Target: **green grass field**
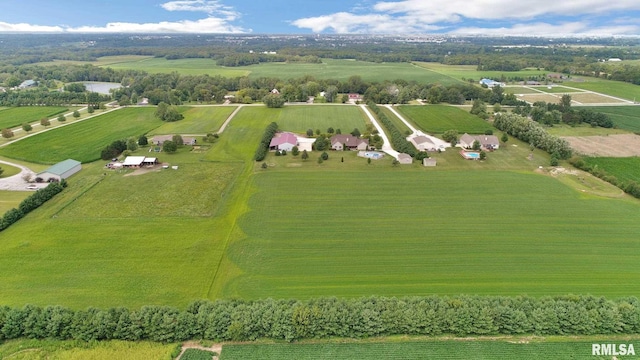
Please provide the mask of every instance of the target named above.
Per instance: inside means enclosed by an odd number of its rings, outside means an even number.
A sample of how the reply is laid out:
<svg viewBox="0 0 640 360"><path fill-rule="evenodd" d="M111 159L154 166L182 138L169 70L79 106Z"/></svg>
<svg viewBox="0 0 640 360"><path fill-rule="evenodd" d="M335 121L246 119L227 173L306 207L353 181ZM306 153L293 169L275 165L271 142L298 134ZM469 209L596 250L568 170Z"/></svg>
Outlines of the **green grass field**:
<svg viewBox="0 0 640 360"><path fill-rule="evenodd" d="M235 106L213 106L209 107L181 107L179 111L184 115L184 119L176 122L167 123L151 131L149 135L164 134L200 134L215 133L236 108Z"/></svg>
<svg viewBox="0 0 640 360"><path fill-rule="evenodd" d="M50 118L65 112L69 112L69 109L65 107L15 107L11 108L7 108L0 110L0 129L17 127L24 123L31 123L36 122L45 117Z"/></svg>
<svg viewBox="0 0 640 360"><path fill-rule="evenodd" d="M459 134L467 133L474 134L483 134L486 130L494 128L489 123L459 108L445 105L431 105L427 106L401 106L397 107L398 111L424 131L430 133L442 133L451 129L457 130Z"/></svg>
<svg viewBox="0 0 640 360"><path fill-rule="evenodd" d="M339 105L311 105L307 106L304 105L300 106L289 106L278 109L261 108L260 112L265 114L270 113L276 117L275 121L281 130L291 131L304 135L309 128L313 130L320 129L324 134L330 126L335 129L339 129L344 133L351 132L354 128L358 128L360 132L364 132L368 121L365 114L357 106Z"/></svg>
<svg viewBox="0 0 640 360"><path fill-rule="evenodd" d="M553 135L558 136L603 136L617 134L627 134L630 132L621 128L611 128L593 127L589 124L581 124L577 126L571 126L564 124L554 124L554 126L545 128L547 132Z"/></svg>
<svg viewBox="0 0 640 360"><path fill-rule="evenodd" d="M0 358L4 359L25 360L37 360L41 359L54 360L80 360L84 359L101 360L125 359L136 360L169 360L175 345L171 344L164 344L148 342L103 341L99 342L66 341L44 340L28 340L24 339L7 341L0 344Z"/></svg>
<svg viewBox="0 0 640 360"><path fill-rule="evenodd" d="M150 73L169 73L176 72L182 75L201 75L206 74L212 76L235 77L240 77L250 75L246 68L230 68L218 66L214 59L204 58L169 60L162 58L157 58L147 57L145 58L136 58L129 61L125 59L119 59L120 61L107 62L100 63L100 58L96 65L99 66L112 68L116 70L137 70L146 71Z"/></svg>
<svg viewBox="0 0 640 360"><path fill-rule="evenodd" d="M640 216L637 201L610 200L583 195L547 176L513 172L487 171L433 171L411 172L389 167L389 171L319 171L315 172L267 171L255 177L254 182L259 191L249 201L251 211L238 221L247 238L230 244L229 256L241 273L225 286L224 297L260 298L265 297L364 296L374 294L390 296L469 293L474 294L531 295L581 293L615 296L640 294L635 244ZM613 262L606 260L623 249L626 255Z"/></svg>
<svg viewBox="0 0 640 360"><path fill-rule="evenodd" d="M0 190L0 217L7 211L13 208L17 208L21 201L23 200L31 194L31 192L23 191L8 191Z"/></svg>
<svg viewBox="0 0 640 360"><path fill-rule="evenodd" d="M584 77L580 82L575 81L565 82L564 84L568 86L596 92L632 101L636 100L640 101L640 86L629 83L588 77Z"/></svg>
<svg viewBox="0 0 640 360"><path fill-rule="evenodd" d="M128 108L119 110L75 124L51 130L10 145L0 149L0 155L27 161L38 163L52 164L70 158L83 162L93 161L100 158L100 151L113 141L133 136L138 136L160 126L162 122L154 117L154 108Z"/></svg>
<svg viewBox="0 0 640 360"><path fill-rule="evenodd" d="M513 339L513 341L497 340L464 341L454 340L411 342L404 341L381 343L330 343L308 344L262 344L224 345L220 360L249 360L268 359L291 360L329 360L338 359L361 360L378 359L403 360L440 359L488 360L499 359L528 360L567 359L611 359L611 357L592 356L592 342L545 342L524 340L526 343L518 343L519 339ZM635 356L625 358L638 359Z"/></svg>
<svg viewBox="0 0 640 360"><path fill-rule="evenodd" d="M640 158L638 157L619 158L597 157L584 157L585 163L604 169L609 174L614 176L620 180L625 181L634 181L640 183Z"/></svg>
<svg viewBox="0 0 640 360"><path fill-rule="evenodd" d="M640 106L604 106L600 107L590 107L591 110L604 113L610 116L617 128L623 129L635 132L640 132Z"/></svg>
<svg viewBox="0 0 640 360"><path fill-rule="evenodd" d="M474 79L476 84L477 84L480 79L485 78L499 79L503 76L508 77L514 77L516 76L525 78L531 76L546 74L548 71L542 70L530 69L512 72L504 71L478 71L476 65L448 65L439 63L427 62L414 62L418 66L433 72L459 80L465 80Z"/></svg>

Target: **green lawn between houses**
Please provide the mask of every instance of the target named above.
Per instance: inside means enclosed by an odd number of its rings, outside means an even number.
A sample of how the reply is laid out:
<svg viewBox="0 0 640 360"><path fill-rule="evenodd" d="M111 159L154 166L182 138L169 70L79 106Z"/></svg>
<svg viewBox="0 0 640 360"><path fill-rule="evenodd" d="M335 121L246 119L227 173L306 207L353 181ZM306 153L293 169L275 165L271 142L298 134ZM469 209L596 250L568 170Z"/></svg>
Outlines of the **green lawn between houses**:
<svg viewBox="0 0 640 360"><path fill-rule="evenodd" d="M147 304L184 306L195 299L225 297L284 297L453 294L545 295L574 293L615 296L640 295L640 250L635 248L640 216L638 200L601 198L578 191L534 170L548 163L548 155L534 150L534 160L527 160L528 146L512 139L485 162L465 161L454 150L437 155L439 167L427 169L417 165L394 167L388 157L370 165L353 153L330 152L330 160L317 165L315 153L305 163L298 158L267 156L268 170L250 160L266 126L295 108L271 109L245 106L208 152L195 153L184 147L177 155L157 154L161 161L180 166L178 170L169 169L135 176L105 171L102 162L86 164L81 172L70 179L69 189L0 234L0 274L4 280L0 303L14 306L59 304L75 308L119 306L137 307ZM80 133L69 131L70 142Z"/></svg>

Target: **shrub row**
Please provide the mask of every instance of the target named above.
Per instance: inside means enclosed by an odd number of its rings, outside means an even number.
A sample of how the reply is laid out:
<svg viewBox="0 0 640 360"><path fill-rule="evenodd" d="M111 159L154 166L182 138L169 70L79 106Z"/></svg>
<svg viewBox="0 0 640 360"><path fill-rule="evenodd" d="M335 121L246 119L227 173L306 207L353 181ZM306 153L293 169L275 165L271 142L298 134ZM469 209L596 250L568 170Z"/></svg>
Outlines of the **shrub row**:
<svg viewBox="0 0 640 360"><path fill-rule="evenodd" d="M549 153L559 159L567 159L571 157L572 151L569 144L566 140L560 138L549 134L541 125L522 116L515 114L509 114L499 113L495 117L493 126L517 138Z"/></svg>
<svg viewBox="0 0 640 360"><path fill-rule="evenodd" d="M19 205L17 209L14 208L6 212L0 220L0 232L19 220L30 212L36 209L44 203L52 198L63 190L67 185L66 181L63 180L59 183L51 183L46 187L38 190L28 197L23 200Z"/></svg>
<svg viewBox="0 0 640 360"><path fill-rule="evenodd" d="M376 104L372 102L368 102L367 105L373 111L384 126L389 132L391 136L391 144L395 150L399 151L399 152L408 154L413 157L416 157L417 151L411 142L407 141L405 136L401 132L387 117L380 109Z"/></svg>
<svg viewBox="0 0 640 360"><path fill-rule="evenodd" d="M255 161L262 161L266 156L268 152L270 143L278 128L277 123L273 122L268 125L264 132L260 143L255 153L254 158Z"/></svg>
<svg viewBox="0 0 640 360"><path fill-rule="evenodd" d="M354 299L321 298L304 301L267 299L251 301L237 300L198 301L189 305L185 311L165 306L146 306L132 312L125 308L74 310L58 306L39 307L28 305L23 308L0 307L0 340L20 337L89 340L147 340L169 342L197 339L220 341L243 341L263 338L290 341L307 338L329 338L334 337L357 338L394 335L428 335L451 334L458 336L508 334L571 335L604 334L634 334L640 332L640 304L637 298L606 299L602 297L569 295L565 296L536 298L524 296L512 297L478 296L388 298L384 297L371 297Z"/></svg>
<svg viewBox="0 0 640 360"><path fill-rule="evenodd" d="M590 173L595 176L616 186L625 192L637 198L640 198L640 184L634 181L630 181L626 182L620 180L614 176L609 174L603 169L596 166L592 166L585 162L582 158L578 157L572 157L569 161L573 166L577 168Z"/></svg>

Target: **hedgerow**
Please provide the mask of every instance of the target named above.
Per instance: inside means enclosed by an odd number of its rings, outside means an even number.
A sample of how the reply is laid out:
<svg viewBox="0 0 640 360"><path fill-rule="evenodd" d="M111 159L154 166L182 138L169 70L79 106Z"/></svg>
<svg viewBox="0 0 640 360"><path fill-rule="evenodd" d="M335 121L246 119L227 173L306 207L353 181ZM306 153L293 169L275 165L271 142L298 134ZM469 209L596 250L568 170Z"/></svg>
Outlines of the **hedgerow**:
<svg viewBox="0 0 640 360"><path fill-rule="evenodd" d="M395 150L404 153L408 154L413 157L415 157L417 152L415 148L406 138L400 131L387 117L374 102L370 102L366 104L373 111L384 126L389 132L391 136L390 140L392 145Z"/></svg>
<svg viewBox="0 0 640 360"><path fill-rule="evenodd" d="M565 140L549 134L541 125L522 116L515 114L503 114L501 113L495 116L493 125L497 128L523 141L531 144L536 147L545 151L559 159L567 159L571 157L572 153L569 143Z"/></svg>
<svg viewBox="0 0 640 360"><path fill-rule="evenodd" d="M273 122L268 125L264 132L260 143L255 153L254 158L255 161L262 161L266 156L268 152L270 143L278 128L277 123Z"/></svg>
<svg viewBox="0 0 640 360"><path fill-rule="evenodd" d="M320 298L305 300L233 300L197 301L191 304L183 311L168 306L146 306L136 311L124 308L73 310L58 306L39 307L30 305L20 308L0 307L0 340L24 337L33 338L73 339L86 341L116 339L133 341L144 340L171 342L193 339L204 339L216 341L249 341L263 338L290 341L308 338L360 338L395 335L429 335L452 334L457 336L533 334L546 335L633 334L640 332L640 301L633 297L610 300L603 297L569 295L555 297L443 296L393 298L376 296L354 299Z"/></svg>
<svg viewBox="0 0 640 360"><path fill-rule="evenodd" d="M36 209L44 203L52 198L63 190L67 185L66 181L63 180L59 183L51 183L46 187L38 190L28 197L23 200L19 205L17 209L14 208L6 212L0 220L0 232L19 220L30 212Z"/></svg>
<svg viewBox="0 0 640 360"><path fill-rule="evenodd" d="M584 171L588 172L597 177L603 180L608 182L624 191L624 192L633 196L636 198L640 198L640 184L634 181L630 180L625 182L612 175L608 173L602 168L596 166L592 166L579 157L572 157L569 161L573 166Z"/></svg>

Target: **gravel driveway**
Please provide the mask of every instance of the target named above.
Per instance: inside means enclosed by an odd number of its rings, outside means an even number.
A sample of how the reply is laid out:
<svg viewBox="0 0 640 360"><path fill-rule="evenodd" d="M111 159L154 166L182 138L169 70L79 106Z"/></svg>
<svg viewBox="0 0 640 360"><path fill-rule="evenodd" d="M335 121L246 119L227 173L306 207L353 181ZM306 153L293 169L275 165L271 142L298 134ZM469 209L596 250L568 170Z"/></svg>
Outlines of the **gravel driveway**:
<svg viewBox="0 0 640 360"><path fill-rule="evenodd" d="M31 170L23 166L16 164L0 160L0 164L4 164L13 166L21 169L20 173L10 177L0 179L0 190L21 191L34 191L34 189L29 190L25 188L31 184L27 182L22 178L26 174L30 174L35 177L35 173ZM39 184L35 184L38 188L45 187L49 184L45 184L47 183Z"/></svg>

